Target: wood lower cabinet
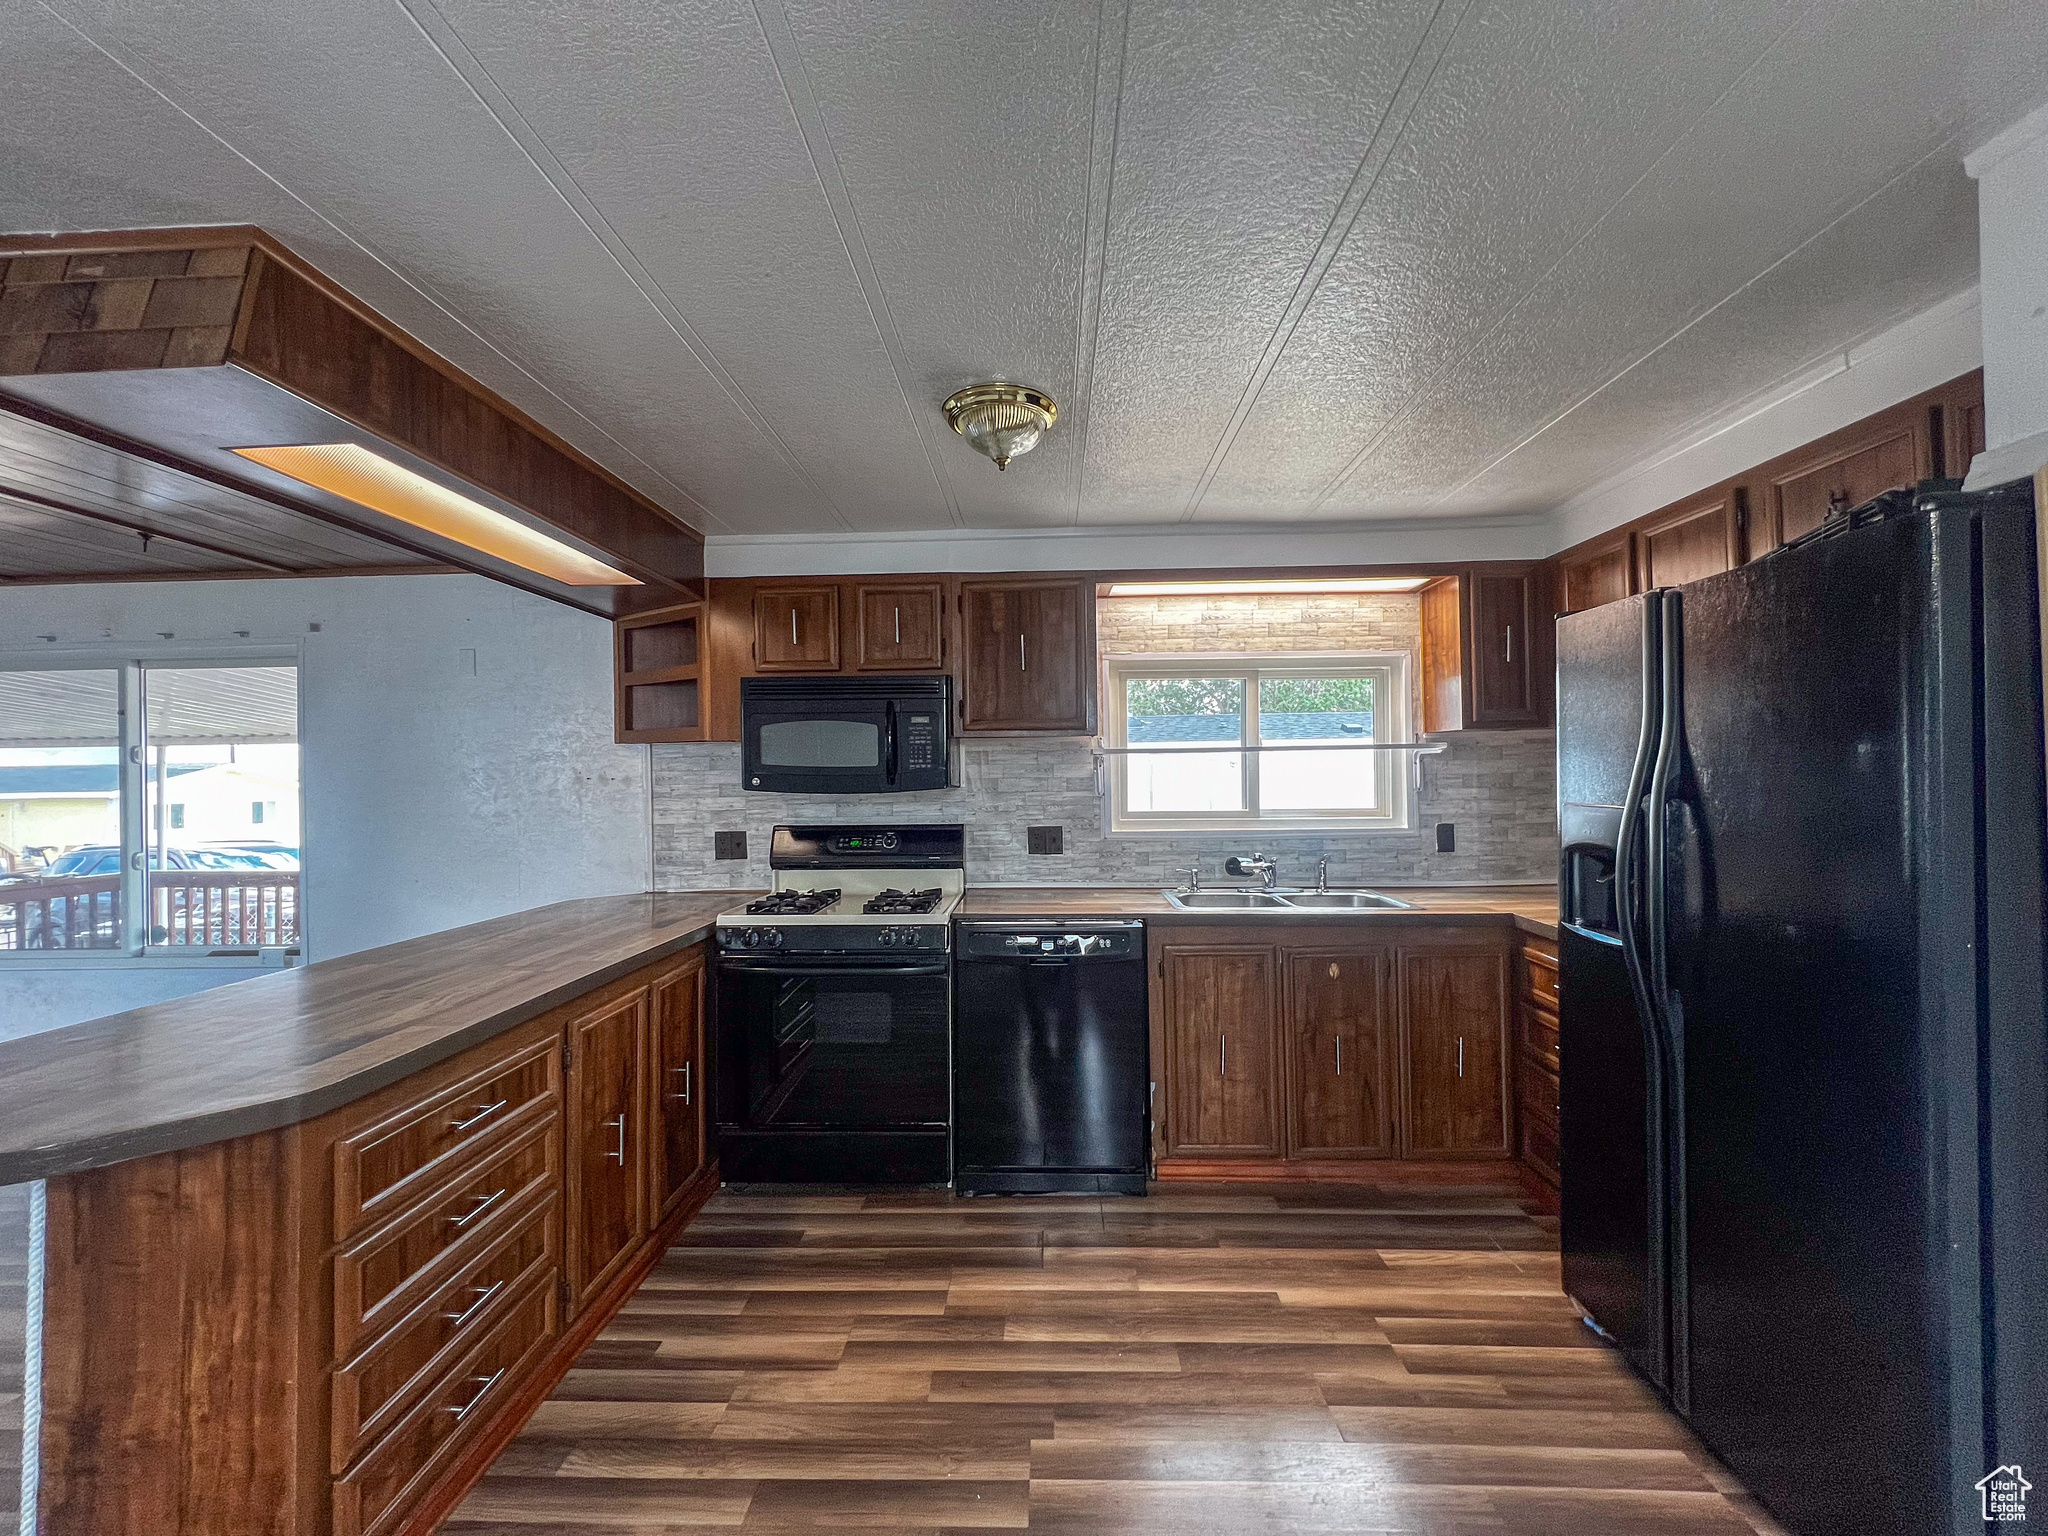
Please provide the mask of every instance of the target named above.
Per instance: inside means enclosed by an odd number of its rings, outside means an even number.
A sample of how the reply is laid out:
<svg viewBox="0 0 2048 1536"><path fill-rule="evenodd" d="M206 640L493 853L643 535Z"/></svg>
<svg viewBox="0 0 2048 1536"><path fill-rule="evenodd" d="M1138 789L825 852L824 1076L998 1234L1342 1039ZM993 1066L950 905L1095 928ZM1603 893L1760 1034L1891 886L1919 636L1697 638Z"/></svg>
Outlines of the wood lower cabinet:
<svg viewBox="0 0 2048 1536"><path fill-rule="evenodd" d="M1162 1164L1263 1164L1273 1170L1374 1158L1503 1159L1510 1155L1508 936L1463 926L1390 925L1383 942L1336 944L1328 926L1248 923L1154 928L1149 941L1154 963L1154 1051L1162 1076L1161 1110L1155 1112L1155 1151Z"/></svg>
<svg viewBox="0 0 2048 1536"><path fill-rule="evenodd" d="M944 584L935 581L900 584L857 584L853 590L854 642L852 649L854 670L887 672L938 671L944 666Z"/></svg>
<svg viewBox="0 0 2048 1536"><path fill-rule="evenodd" d="M651 988L641 987L612 1003L572 1020L568 1026L568 1177L569 1195L568 1272L572 1299L580 1306L603 1287L648 1229L649 1112L646 1075Z"/></svg>
<svg viewBox="0 0 2048 1536"><path fill-rule="evenodd" d="M1401 954L1400 965L1403 1029L1404 1150L1408 1156L1502 1156L1509 1151L1506 1081L1507 955L1497 948Z"/></svg>
<svg viewBox="0 0 2048 1536"><path fill-rule="evenodd" d="M1275 953L1269 946L1171 946L1164 950L1161 969L1169 1035L1172 1152L1241 1157L1274 1156L1279 1150Z"/></svg>
<svg viewBox="0 0 2048 1536"><path fill-rule="evenodd" d="M1560 1184L1559 1148L1561 1048L1559 1022L1560 969L1555 945L1525 935L1516 958L1514 1013L1516 1021L1515 1079L1517 1155L1524 1164L1554 1188Z"/></svg>
<svg viewBox="0 0 2048 1536"><path fill-rule="evenodd" d="M962 647L960 717L963 731L1086 732L1094 730L1094 587L1090 580L1001 578L960 582Z"/></svg>
<svg viewBox="0 0 2048 1536"><path fill-rule="evenodd" d="M40 1536L91 1536L133 1531L239 1536L422 1536L439 1524L629 1293L674 1230L716 1185L716 1167L705 1160L699 1104L655 1096L648 1080L654 1064L701 1063L702 945L607 985L336 1110L291 1126L49 1180L40 1509ZM653 1219L651 1189L668 1215Z"/></svg>
<svg viewBox="0 0 2048 1536"><path fill-rule="evenodd" d="M1285 1030L1287 1045L1287 1154L1296 1159L1386 1156L1394 1150L1393 1101L1390 1092L1396 1023L1391 986L1392 953L1381 948L1290 952L1286 956Z"/></svg>
<svg viewBox="0 0 2048 1536"><path fill-rule="evenodd" d="M654 1100L649 1119L658 1132L648 1138L650 1202L656 1222L667 1215L687 1192L706 1160L703 1019L705 964L702 955L692 957L651 989L651 1064L649 1088Z"/></svg>

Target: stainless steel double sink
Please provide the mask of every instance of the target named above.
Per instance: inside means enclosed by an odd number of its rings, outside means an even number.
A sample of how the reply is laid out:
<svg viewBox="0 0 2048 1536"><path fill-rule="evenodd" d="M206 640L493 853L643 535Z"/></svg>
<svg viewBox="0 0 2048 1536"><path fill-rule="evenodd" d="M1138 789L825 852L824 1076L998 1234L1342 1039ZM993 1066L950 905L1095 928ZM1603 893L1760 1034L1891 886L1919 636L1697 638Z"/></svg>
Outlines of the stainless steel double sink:
<svg viewBox="0 0 2048 1536"><path fill-rule="evenodd" d="M1183 889L1161 891L1170 904L1182 910L1275 911L1308 911L1419 910L1414 904L1371 890L1343 890L1323 891L1284 889L1269 891L1245 890L1192 891Z"/></svg>

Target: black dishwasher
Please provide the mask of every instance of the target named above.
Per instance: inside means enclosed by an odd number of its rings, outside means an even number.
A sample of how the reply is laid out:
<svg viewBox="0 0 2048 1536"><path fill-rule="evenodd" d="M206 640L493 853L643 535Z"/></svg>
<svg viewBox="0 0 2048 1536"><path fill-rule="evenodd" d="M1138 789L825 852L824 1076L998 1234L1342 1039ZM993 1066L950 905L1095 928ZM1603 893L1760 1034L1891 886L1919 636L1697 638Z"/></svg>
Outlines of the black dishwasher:
<svg viewBox="0 0 2048 1536"><path fill-rule="evenodd" d="M1145 1194L1149 1130L1149 1029L1144 925L1139 921L962 922L957 925L953 1056L955 1189L962 1194L1083 1192Z"/></svg>

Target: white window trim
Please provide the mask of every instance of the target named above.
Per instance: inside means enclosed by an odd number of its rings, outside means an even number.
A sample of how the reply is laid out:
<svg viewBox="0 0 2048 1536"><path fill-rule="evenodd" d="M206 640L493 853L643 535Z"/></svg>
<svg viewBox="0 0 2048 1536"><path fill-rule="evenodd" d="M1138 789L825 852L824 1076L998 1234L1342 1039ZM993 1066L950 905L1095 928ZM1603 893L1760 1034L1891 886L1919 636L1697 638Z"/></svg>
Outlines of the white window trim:
<svg viewBox="0 0 2048 1536"><path fill-rule="evenodd" d="M122 949L0 950L0 972L159 969L265 970L302 963L311 921L304 873L308 854L303 782L301 789L301 881L297 905L299 941L289 949L227 954L190 953L173 946L147 946L147 895L144 883L133 879L132 853L146 844L146 767L142 742L141 678L145 668L294 667L297 677L299 718L303 723L305 662L302 646L269 643L257 645L160 645L54 646L44 651L0 650L0 671L113 671L118 674L119 744L117 756L122 851L125 864L121 900L123 930L130 942Z"/></svg>
<svg viewBox="0 0 2048 1536"><path fill-rule="evenodd" d="M1375 742L1410 743L1414 709L1411 655L1398 651L1338 653L1274 652L1125 654L1105 657L1101 671L1105 746L1128 749L1125 681L1132 677L1242 677L1248 682L1242 739L1249 745L1257 729L1257 678L1383 675L1386 683L1376 693ZM1103 779L1105 833L1117 837L1184 836L1190 833L1264 831L1275 835L1412 833L1415 801L1412 753L1376 753L1389 802L1384 811L1132 813L1126 810L1128 758L1117 751L1109 755ZM1247 805L1257 805L1259 752L1247 751L1243 758Z"/></svg>

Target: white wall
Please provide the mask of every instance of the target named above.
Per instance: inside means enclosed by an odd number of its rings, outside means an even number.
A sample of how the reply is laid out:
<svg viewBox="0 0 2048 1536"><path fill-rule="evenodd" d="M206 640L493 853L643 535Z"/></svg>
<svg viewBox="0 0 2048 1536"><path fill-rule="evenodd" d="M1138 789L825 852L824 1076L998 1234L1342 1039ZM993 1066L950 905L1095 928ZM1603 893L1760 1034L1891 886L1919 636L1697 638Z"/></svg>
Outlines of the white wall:
<svg viewBox="0 0 2048 1536"><path fill-rule="evenodd" d="M600 619L474 576L80 585L11 589L0 595L0 654L171 648L212 655L252 646L293 646L301 656L306 958L319 959L573 897L643 890L651 881L647 749L612 743L610 626ZM241 979L248 971L110 964L96 969L0 967L0 1039Z"/></svg>
<svg viewBox="0 0 2048 1536"><path fill-rule="evenodd" d="M2048 459L2048 105L2017 122L1965 159L1966 170L1978 180L1987 440L1985 473L1972 475L1973 483L1993 483L2032 472Z"/></svg>

